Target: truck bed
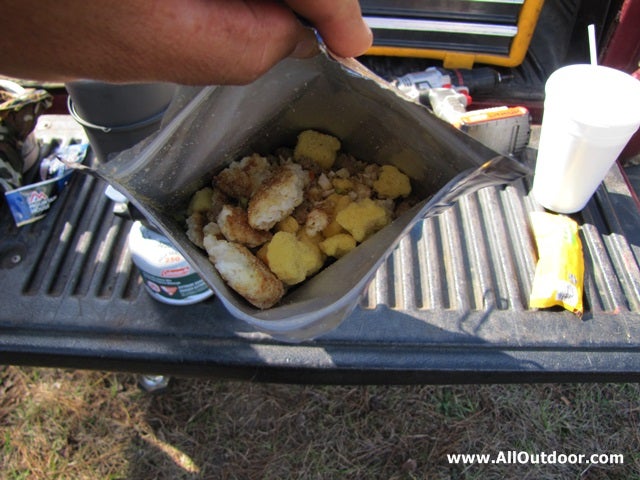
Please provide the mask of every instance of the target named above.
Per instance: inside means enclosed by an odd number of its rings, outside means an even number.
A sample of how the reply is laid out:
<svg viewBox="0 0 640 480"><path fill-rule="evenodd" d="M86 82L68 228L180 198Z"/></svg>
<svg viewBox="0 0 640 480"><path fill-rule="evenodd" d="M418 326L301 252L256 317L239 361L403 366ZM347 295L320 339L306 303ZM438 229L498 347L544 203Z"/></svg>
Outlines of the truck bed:
<svg viewBox="0 0 640 480"><path fill-rule="evenodd" d="M233 318L215 297L191 306L171 306L154 301L145 291L125 245L131 222L113 214L114 204L104 195L105 183L78 172L43 220L17 229L4 201L0 210L0 363L11 364L131 371L140 373L235 378L274 382L379 384L592 381L640 381L640 214L638 199L624 170L616 165L587 207L574 217L580 224L585 258L585 314L580 318L562 309L532 310L527 306L536 262L535 246L527 214L541 209L529 195L530 177L506 187L487 188L468 196L441 216L423 221L412 230L376 274L355 311L339 328L313 341L296 344L278 342ZM43 144L82 137L84 132L66 115L41 116L36 132ZM535 149L526 152L524 161L535 159Z"/></svg>

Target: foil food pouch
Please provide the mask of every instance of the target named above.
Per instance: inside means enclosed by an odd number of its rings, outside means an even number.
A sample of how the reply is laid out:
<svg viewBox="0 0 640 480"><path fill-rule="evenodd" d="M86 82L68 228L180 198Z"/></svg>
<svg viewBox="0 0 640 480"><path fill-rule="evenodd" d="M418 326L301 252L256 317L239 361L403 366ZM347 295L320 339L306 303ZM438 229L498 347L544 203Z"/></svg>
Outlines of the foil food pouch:
<svg viewBox="0 0 640 480"><path fill-rule="evenodd" d="M430 113L424 106L408 100L393 86L376 76L353 59L336 59L323 51L311 59L286 59L252 84L245 86L184 87L179 89L159 132L92 171L125 195L178 249L211 287L230 313L278 339L295 342L313 338L336 327L354 308L380 264L390 255L402 236L424 217L438 214L465 194L483 187L511 182L531 172L514 159L499 155ZM420 198L418 204L336 262L287 293L279 304L266 310L255 309L227 286L203 251L193 245L186 236L183 214L192 195L210 181L212 174L221 170L233 161L255 152L264 155L284 146L293 146L299 133L309 128L339 137L344 151L364 161L394 165L411 178L414 193Z"/></svg>
<svg viewBox="0 0 640 480"><path fill-rule="evenodd" d="M578 224L567 216L541 212L532 212L530 216L538 252L538 258L530 299L530 308L546 308L556 306L560 306L580 316L583 312L583 295L584 265L582 245L578 233Z"/></svg>

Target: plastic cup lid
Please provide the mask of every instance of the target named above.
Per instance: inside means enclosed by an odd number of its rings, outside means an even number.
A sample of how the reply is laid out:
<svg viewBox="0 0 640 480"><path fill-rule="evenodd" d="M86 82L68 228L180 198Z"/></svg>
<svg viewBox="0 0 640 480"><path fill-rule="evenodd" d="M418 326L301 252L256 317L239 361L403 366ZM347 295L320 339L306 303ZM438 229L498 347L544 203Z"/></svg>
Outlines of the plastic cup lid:
<svg viewBox="0 0 640 480"><path fill-rule="evenodd" d="M592 127L613 129L618 128L624 131L630 130L635 131L640 124L640 81L622 71L607 67L587 64L578 64L561 68L554 72L549 78L546 84L546 102L553 102L557 108L561 108L577 123ZM549 108L548 103L544 108Z"/></svg>

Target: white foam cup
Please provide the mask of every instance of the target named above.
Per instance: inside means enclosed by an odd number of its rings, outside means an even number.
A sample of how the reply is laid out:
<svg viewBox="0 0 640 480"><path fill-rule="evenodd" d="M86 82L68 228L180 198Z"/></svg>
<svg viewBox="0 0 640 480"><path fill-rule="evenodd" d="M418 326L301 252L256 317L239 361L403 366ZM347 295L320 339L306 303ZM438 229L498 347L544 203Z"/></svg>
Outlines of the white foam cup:
<svg viewBox="0 0 640 480"><path fill-rule="evenodd" d="M607 67L588 64L578 64L559 68L546 81L544 109L532 193L536 200L547 209L560 213L574 213L584 208L628 142L640 125L640 81L621 71Z"/></svg>

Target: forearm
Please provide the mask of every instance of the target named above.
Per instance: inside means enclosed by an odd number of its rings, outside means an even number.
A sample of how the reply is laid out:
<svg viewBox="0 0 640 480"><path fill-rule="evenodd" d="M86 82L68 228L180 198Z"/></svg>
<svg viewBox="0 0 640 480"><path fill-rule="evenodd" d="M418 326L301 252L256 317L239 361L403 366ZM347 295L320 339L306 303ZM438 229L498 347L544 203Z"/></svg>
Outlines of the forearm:
<svg viewBox="0 0 640 480"><path fill-rule="evenodd" d="M3 16L0 43L0 73L17 77L64 81L75 78L89 78L115 82L166 81L189 84L246 83L262 74L281 59L290 56L304 57L313 54L315 40L312 32L301 25L293 11L282 2L254 0L130 0L125 2L116 0L0 0ZM371 43L370 33L362 21L357 1L336 0L326 1L292 0L288 3L299 14L317 26L330 48L345 57L363 53Z"/></svg>

